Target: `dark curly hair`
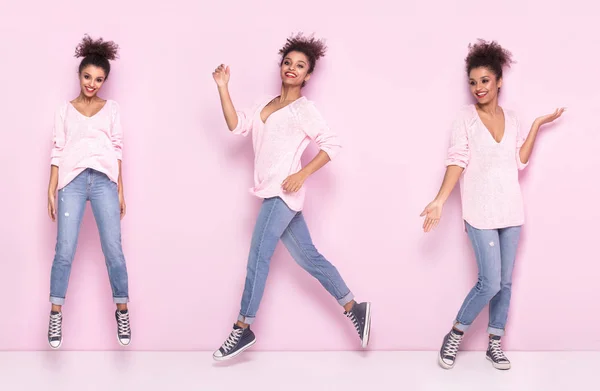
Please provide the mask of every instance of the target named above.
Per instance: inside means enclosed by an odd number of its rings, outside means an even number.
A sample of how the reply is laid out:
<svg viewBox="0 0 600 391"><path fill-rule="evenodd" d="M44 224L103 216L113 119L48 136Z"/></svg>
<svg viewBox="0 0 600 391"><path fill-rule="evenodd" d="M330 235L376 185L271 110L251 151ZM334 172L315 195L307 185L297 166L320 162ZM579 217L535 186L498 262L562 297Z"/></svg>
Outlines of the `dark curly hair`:
<svg viewBox="0 0 600 391"><path fill-rule="evenodd" d="M110 65L109 60L114 60L118 58L118 54L119 46L112 41L104 41L102 37L94 41L87 33L75 49L75 57L77 58L84 57L80 64L78 72L81 74L82 70L89 65L93 65L101 68L104 70L106 78L108 78L110 71Z"/></svg>
<svg viewBox="0 0 600 391"><path fill-rule="evenodd" d="M309 62L308 67L308 74L311 74L314 70L318 60L325 55L327 48L324 41L319 39L314 38L314 36L306 37L300 32L288 38L285 45L278 51L281 56L280 66L282 65L286 56L291 52L296 51L302 53L307 57Z"/></svg>
<svg viewBox="0 0 600 391"><path fill-rule="evenodd" d="M488 42L482 39L478 39L478 42L474 44L469 44L469 52L465 60L467 74L469 74L472 69L480 67L485 67L491 70L495 74L497 79L501 79L503 74L503 68L513 63L511 52L503 48L495 41Z"/></svg>

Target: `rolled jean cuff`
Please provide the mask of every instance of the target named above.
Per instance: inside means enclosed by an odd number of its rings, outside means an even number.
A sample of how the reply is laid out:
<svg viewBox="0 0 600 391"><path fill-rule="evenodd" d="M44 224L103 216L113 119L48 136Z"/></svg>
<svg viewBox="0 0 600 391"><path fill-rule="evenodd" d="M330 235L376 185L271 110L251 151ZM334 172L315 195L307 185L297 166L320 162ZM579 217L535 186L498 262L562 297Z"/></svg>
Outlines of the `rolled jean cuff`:
<svg viewBox="0 0 600 391"><path fill-rule="evenodd" d="M466 325L459 322L460 321L455 321L454 325L453 327L458 330L464 332L465 332L469 329L470 325Z"/></svg>
<svg viewBox="0 0 600 391"><path fill-rule="evenodd" d="M250 325L254 322L255 318L256 317L247 317L241 314L240 313L237 320L240 322Z"/></svg>
<svg viewBox="0 0 600 391"><path fill-rule="evenodd" d="M344 306L354 300L354 296L351 291L348 294L341 298L337 300L340 305L343 306Z"/></svg>
<svg viewBox="0 0 600 391"><path fill-rule="evenodd" d="M129 302L129 298L127 297L113 297L113 302L116 304L127 304Z"/></svg>
<svg viewBox="0 0 600 391"><path fill-rule="evenodd" d="M54 305L60 305L60 306L64 305L65 301L65 298L56 297L50 296L50 303Z"/></svg>
<svg viewBox="0 0 600 391"><path fill-rule="evenodd" d="M492 335L499 336L504 336L505 334L505 330L501 328L497 328L490 326L488 326L487 333Z"/></svg>

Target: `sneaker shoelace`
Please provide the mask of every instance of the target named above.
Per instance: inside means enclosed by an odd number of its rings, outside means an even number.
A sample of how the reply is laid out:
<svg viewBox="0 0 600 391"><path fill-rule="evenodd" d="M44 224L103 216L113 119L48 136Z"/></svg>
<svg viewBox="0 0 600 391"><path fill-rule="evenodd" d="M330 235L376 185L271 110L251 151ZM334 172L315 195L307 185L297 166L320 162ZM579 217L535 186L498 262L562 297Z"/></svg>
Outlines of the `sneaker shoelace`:
<svg viewBox="0 0 600 391"><path fill-rule="evenodd" d="M50 319L48 335L50 339L59 338L61 338L62 332L62 316L61 312L56 314L52 314L50 315Z"/></svg>
<svg viewBox="0 0 600 391"><path fill-rule="evenodd" d="M128 336L130 335L130 331L129 312L125 313L121 313L121 311L118 311L117 314L118 334L121 336Z"/></svg>
<svg viewBox="0 0 600 391"><path fill-rule="evenodd" d="M361 334L360 328L360 324L358 319L354 313L353 311L346 313L346 316L351 320L359 335Z"/></svg>
<svg viewBox="0 0 600 391"><path fill-rule="evenodd" d="M491 354L494 361L498 362L503 361L508 361L501 347L501 343L500 340L496 339L490 339L490 343L489 348Z"/></svg>
<svg viewBox="0 0 600 391"><path fill-rule="evenodd" d="M244 329L240 328L241 329L234 329L230 334L226 341L223 344L221 348L225 353L229 353L238 343L242 335L243 335Z"/></svg>
<svg viewBox="0 0 600 391"><path fill-rule="evenodd" d="M444 346L443 352L443 356L446 357L450 357L455 358L457 354L462 337L457 334L453 332L451 332Z"/></svg>

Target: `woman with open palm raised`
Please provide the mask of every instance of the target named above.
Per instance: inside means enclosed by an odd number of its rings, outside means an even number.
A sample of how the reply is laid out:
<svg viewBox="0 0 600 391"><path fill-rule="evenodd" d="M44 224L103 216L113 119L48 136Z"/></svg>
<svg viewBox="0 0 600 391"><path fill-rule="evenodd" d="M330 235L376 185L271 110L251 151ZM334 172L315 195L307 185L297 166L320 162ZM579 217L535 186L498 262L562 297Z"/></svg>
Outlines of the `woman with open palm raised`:
<svg viewBox="0 0 600 391"><path fill-rule="evenodd" d="M536 119L525 138L517 116L512 111L503 109L498 103L498 95L503 82L502 69L511 63L511 54L495 42L480 41L471 47L465 63L471 92L477 103L464 108L453 123L450 148L446 162L447 168L439 193L420 215L425 217L423 228L426 233L436 227L441 217L443 206L456 184L461 178L462 209L466 230L473 247L479 270L478 280L465 299L458 313L451 331L445 336L438 358L439 364L447 370L454 366L459 346L465 332L485 306L489 303L489 341L486 357L497 369L510 369L510 362L501 348L500 339L504 335L511 295L512 275L521 229L524 222L523 202L517 172L527 166L540 127L557 119L564 112L562 108Z"/></svg>

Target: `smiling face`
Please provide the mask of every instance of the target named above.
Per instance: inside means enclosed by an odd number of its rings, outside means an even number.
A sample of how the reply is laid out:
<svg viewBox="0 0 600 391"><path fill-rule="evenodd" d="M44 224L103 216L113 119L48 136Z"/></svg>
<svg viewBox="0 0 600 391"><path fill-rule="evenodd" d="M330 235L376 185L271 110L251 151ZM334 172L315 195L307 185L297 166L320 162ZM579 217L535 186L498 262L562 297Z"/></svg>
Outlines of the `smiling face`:
<svg viewBox="0 0 600 391"><path fill-rule="evenodd" d="M82 94L89 98L95 97L106 79L105 71L101 68L93 65L90 65L81 70L79 77L81 90Z"/></svg>
<svg viewBox="0 0 600 391"><path fill-rule="evenodd" d="M309 60L305 54L297 51L292 51L283 58L280 69L280 73L283 84L290 87L301 86L310 79L310 74L308 73L309 67Z"/></svg>
<svg viewBox="0 0 600 391"><path fill-rule="evenodd" d="M497 98L499 89L502 84L502 78L498 79L495 73L487 67L478 67L472 69L469 74L469 79L470 91L480 104L485 104L490 102Z"/></svg>

